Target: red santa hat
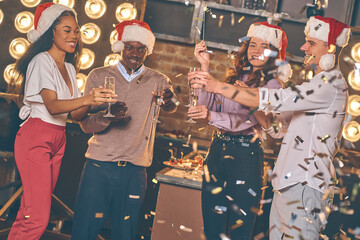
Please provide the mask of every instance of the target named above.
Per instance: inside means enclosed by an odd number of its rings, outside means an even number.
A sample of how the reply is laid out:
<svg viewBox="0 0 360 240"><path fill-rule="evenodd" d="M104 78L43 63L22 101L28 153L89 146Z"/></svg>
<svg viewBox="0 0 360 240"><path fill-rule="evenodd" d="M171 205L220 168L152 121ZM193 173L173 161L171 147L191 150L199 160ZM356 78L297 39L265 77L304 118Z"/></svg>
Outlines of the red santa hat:
<svg viewBox="0 0 360 240"><path fill-rule="evenodd" d="M124 49L124 42L131 41L135 41L139 42L143 44L147 47L149 56L152 52L155 42L155 37L148 24L144 22L137 20L133 19L135 20L124 21L116 25L116 30L118 34L118 41L117 41L112 45L112 49L114 52L118 52Z"/></svg>
<svg viewBox="0 0 360 240"><path fill-rule="evenodd" d="M329 49L331 45L336 45L340 47L346 46L350 37L351 31L350 27L347 25L332 18L326 18L319 16L314 16L309 18L306 25L305 30L305 35L328 43ZM329 53L322 56L319 63L321 70L329 70L334 66L335 62L335 56L333 53Z"/></svg>
<svg viewBox="0 0 360 240"><path fill-rule="evenodd" d="M248 37L255 37L260 39L269 43L279 50L280 54L280 57L283 61L285 58L287 45L288 45L287 37L284 31L278 26L269 24L270 23L264 22L258 22L251 24L247 34Z"/></svg>
<svg viewBox="0 0 360 240"><path fill-rule="evenodd" d="M66 6L61 4L49 3L43 3L36 8L34 19L34 29L30 30L28 34L28 40L33 43L39 39L51 26L56 19L65 11L69 11L74 13L76 20L76 14L74 10Z"/></svg>

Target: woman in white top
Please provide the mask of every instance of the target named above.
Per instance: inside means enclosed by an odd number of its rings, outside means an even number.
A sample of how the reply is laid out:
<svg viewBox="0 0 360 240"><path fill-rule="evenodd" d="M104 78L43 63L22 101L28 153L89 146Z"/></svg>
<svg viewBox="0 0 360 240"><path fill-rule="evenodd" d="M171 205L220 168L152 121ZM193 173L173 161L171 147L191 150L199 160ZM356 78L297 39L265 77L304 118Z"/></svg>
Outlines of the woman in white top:
<svg viewBox="0 0 360 240"><path fill-rule="evenodd" d="M101 88L93 89L90 94L82 97L77 87L75 64L76 67L81 50L80 35L75 13L72 9L60 4L45 3L38 6L35 13L34 25L35 29L29 32L28 38L33 43L21 59L17 62L15 70L18 74L13 80L9 87L9 91L15 93L24 93L24 105L20 111L20 117L25 121L16 136L14 152L16 162L21 178L23 186L23 192L20 209L7 239L39 239L46 229L50 215L51 195L57 180L66 142L64 130L68 113L76 120L81 120L86 114L91 105L99 105L105 102L115 102L109 97L117 97L111 91Z"/></svg>

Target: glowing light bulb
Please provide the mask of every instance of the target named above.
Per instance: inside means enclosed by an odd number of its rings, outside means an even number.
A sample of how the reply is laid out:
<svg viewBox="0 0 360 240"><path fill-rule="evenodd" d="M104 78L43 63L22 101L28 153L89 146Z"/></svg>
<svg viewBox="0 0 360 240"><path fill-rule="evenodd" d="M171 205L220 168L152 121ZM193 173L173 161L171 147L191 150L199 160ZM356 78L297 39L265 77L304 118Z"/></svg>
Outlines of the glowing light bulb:
<svg viewBox="0 0 360 240"><path fill-rule="evenodd" d="M99 38L101 34L101 30L100 29L96 24L92 23L88 23L84 25L80 29L82 37L82 41L86 44L92 44L96 42Z"/></svg>
<svg viewBox="0 0 360 240"><path fill-rule="evenodd" d="M73 8L75 3L75 0L53 0L53 3L61 4L66 6L70 8Z"/></svg>
<svg viewBox="0 0 360 240"><path fill-rule="evenodd" d="M117 20L120 22L127 20L131 20L136 18L137 12L136 8L131 4L129 3L124 3L120 5L119 5L116 10L115 15Z"/></svg>
<svg viewBox="0 0 360 240"><path fill-rule="evenodd" d="M351 142L355 142L359 140L360 138L360 125L356 121L353 121L346 123L344 127L343 132L342 134L345 139Z"/></svg>
<svg viewBox="0 0 360 240"><path fill-rule="evenodd" d="M3 77L4 75L4 80L9 84L11 80L15 74L14 67L15 69L15 65L14 63L12 64L7 65L4 71Z"/></svg>
<svg viewBox="0 0 360 240"><path fill-rule="evenodd" d="M23 33L27 33L31 30L33 26L34 18L33 14L30 12L25 11L20 13L15 17L15 19L14 24L16 29L20 32Z"/></svg>
<svg viewBox="0 0 360 240"><path fill-rule="evenodd" d="M30 44L26 39L22 38L17 38L12 40L9 46L9 52L12 57L16 59L18 59L23 55Z"/></svg>
<svg viewBox="0 0 360 240"><path fill-rule="evenodd" d="M95 58L95 53L91 50L87 48L83 48L80 58L80 69L86 69L92 66L94 62Z"/></svg>
<svg viewBox="0 0 360 240"><path fill-rule="evenodd" d="M27 7L31 8L36 6L42 1L40 0L21 0L21 3L26 7Z"/></svg>
<svg viewBox="0 0 360 240"><path fill-rule="evenodd" d="M107 7L106 3L102 0L88 0L85 5L85 12L89 18L93 19L97 19L103 16L106 11Z"/></svg>
<svg viewBox="0 0 360 240"><path fill-rule="evenodd" d="M350 86L355 90L360 91L360 76L355 76L355 73L353 69L349 74L348 77L348 81Z"/></svg>
<svg viewBox="0 0 360 240"><path fill-rule="evenodd" d="M360 96L358 95L351 95L348 100L347 107L347 111L350 115L355 116L360 116Z"/></svg>
<svg viewBox="0 0 360 240"><path fill-rule="evenodd" d="M107 56L104 61L104 66L111 66L115 65L119 62L120 58L120 55L118 54L111 54Z"/></svg>
<svg viewBox="0 0 360 240"><path fill-rule="evenodd" d="M116 30L113 30L110 35L110 44L113 45L117 40L118 42L118 34Z"/></svg>
<svg viewBox="0 0 360 240"><path fill-rule="evenodd" d="M82 73L78 73L76 76L77 80L77 84L80 91L83 93L85 86L85 82L87 77L86 75Z"/></svg>
<svg viewBox="0 0 360 240"><path fill-rule="evenodd" d="M360 42L356 44L352 47L351 51L351 55L353 59L357 62L360 62Z"/></svg>

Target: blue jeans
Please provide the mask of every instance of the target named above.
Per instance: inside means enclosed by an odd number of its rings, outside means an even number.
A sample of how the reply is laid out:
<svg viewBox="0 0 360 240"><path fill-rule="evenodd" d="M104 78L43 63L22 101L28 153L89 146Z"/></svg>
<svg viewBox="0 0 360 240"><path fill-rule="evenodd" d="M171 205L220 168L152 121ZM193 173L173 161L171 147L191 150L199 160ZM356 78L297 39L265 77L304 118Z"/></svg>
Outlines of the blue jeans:
<svg viewBox="0 0 360 240"><path fill-rule="evenodd" d="M210 147L208 156L204 164L208 166L210 182L206 182L205 175L204 176L202 188L202 207L204 226L204 233L208 240L220 240L220 234L225 234L232 239L241 240L250 240L253 231L255 222L255 214L251 210L252 206L257 209L261 195L263 164L263 153L260 144L258 140L253 143L247 142L245 143L233 141L228 141L214 138ZM219 193L212 191L220 188L223 190ZM241 226L239 219L244 222ZM251 139L252 135L247 137Z"/></svg>
<svg viewBox="0 0 360 240"><path fill-rule="evenodd" d="M74 240L94 240L100 232L106 219L110 217L112 239L118 240L122 239L126 240L135 239L137 228L140 210L145 195L146 185L146 168L127 163L126 166L119 166L113 162L105 162L88 159L85 164L82 174L75 207L74 216L72 238Z"/></svg>

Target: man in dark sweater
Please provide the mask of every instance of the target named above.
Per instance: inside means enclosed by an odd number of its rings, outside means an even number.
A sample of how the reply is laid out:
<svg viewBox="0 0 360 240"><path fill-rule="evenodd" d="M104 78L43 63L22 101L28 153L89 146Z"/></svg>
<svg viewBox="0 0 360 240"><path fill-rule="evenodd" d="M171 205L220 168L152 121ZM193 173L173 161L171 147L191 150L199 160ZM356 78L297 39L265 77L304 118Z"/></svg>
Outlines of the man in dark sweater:
<svg viewBox="0 0 360 240"><path fill-rule="evenodd" d="M156 104L169 113L176 112L176 107L172 85L168 77L143 65L146 56L152 53L155 37L146 23L135 20L121 22L116 27L118 34L118 41L112 45L114 52L121 52L121 60L117 65L98 68L93 70L89 75L86 84L85 93L89 92L93 87L103 86L105 77L115 77L115 92L118 96L118 102L112 106L111 111L115 116L110 118L103 116L107 111L98 111L86 117L80 124L85 133L93 133L92 138L88 141L89 146L85 155L87 159L82 174L75 209L72 239L76 240L95 239L101 230L106 219L111 216L112 239L135 239L140 209L146 191L146 167L150 166L152 162L156 123L159 112ZM162 86L160 99L155 99L152 93L156 90L157 86Z"/></svg>

